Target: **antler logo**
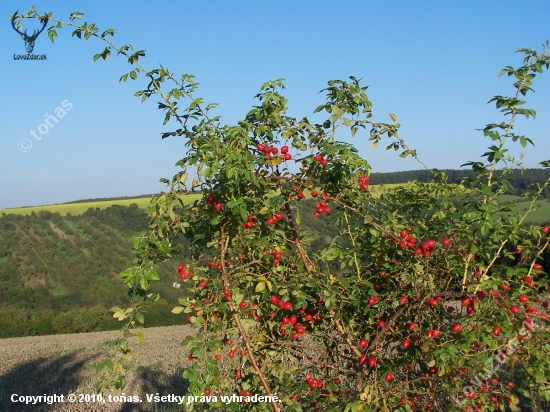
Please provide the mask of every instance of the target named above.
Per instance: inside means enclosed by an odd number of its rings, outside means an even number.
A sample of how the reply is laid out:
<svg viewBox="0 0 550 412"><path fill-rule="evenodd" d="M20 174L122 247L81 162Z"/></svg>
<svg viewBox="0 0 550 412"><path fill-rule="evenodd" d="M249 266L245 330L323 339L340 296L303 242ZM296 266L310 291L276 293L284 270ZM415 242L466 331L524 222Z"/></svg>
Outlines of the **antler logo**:
<svg viewBox="0 0 550 412"><path fill-rule="evenodd" d="M35 42L39 34L43 31L46 26L48 22L48 18L47 16L43 19L39 19L44 26L39 30L34 30L32 35L28 35L26 29L24 33L18 29L15 20L19 17L23 16L18 16L18 12L17 10L11 18L11 22L12 26L17 33L20 34L24 41L27 53L32 53L35 45Z"/></svg>

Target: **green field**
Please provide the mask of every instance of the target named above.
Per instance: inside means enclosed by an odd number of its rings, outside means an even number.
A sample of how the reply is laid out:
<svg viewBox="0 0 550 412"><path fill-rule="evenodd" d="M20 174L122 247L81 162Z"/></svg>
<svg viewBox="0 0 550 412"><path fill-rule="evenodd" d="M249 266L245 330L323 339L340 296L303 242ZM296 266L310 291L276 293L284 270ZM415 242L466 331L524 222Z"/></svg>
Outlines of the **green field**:
<svg viewBox="0 0 550 412"><path fill-rule="evenodd" d="M550 201L546 200L536 200L534 208L530 213L526 219L526 222L539 223L545 223L550 222ZM515 204L512 209L516 212L523 212L527 211L530 205L531 201L520 201Z"/></svg>

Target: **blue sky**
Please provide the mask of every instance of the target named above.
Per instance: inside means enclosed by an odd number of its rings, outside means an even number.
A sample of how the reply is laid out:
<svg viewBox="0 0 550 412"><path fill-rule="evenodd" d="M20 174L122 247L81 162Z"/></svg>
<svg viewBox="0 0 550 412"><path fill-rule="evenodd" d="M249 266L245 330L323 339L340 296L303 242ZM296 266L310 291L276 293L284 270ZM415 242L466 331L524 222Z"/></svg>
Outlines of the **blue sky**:
<svg viewBox="0 0 550 412"><path fill-rule="evenodd" d="M468 160L478 160L490 142L475 130L502 118L487 101L496 94L512 94L511 79L496 76L505 65L520 65L520 56L513 53L520 47L539 48L550 36L547 18L550 14L550 1L358 1L157 1L34 1L39 12L51 12L64 21L75 9L85 13L83 20L96 23L102 29L117 28L114 42L146 50L145 68L152 69L162 64L176 74L193 73L201 84L197 95L220 104L217 113L230 125L243 117L255 102L253 98L263 81L285 77L290 116L309 116L324 97L318 93L330 79L362 78L374 107L375 119L389 122L388 113L396 113L402 126L401 135L431 168L457 168ZM142 103L132 95L144 85L143 80L119 84L118 79L131 67L118 58L92 63L92 56L105 47L97 40L85 42L72 37L69 29L62 29L53 45L44 31L37 39L34 54L47 54L46 61L18 61L12 55L25 53L23 40L12 30L9 18L15 11L26 12L32 2L4 0L0 3L0 51L1 122L0 135L0 208L50 204L88 198L140 195L162 191L161 177L169 178L179 170L173 165L184 155L184 141L179 138L160 139L160 133L171 129L162 125L163 116L153 102ZM534 167L550 153L550 73L535 80L536 93L528 98L529 106L537 110L537 121L519 121L516 130L532 138L537 148L527 150L525 166ZM404 160L381 147L370 151L367 136L358 133L353 141L373 167L373 171L388 172L421 168L412 160ZM67 99L73 108L39 140L29 135ZM22 138L28 138L33 147L25 153L17 147ZM24 21L31 32L36 21Z"/></svg>

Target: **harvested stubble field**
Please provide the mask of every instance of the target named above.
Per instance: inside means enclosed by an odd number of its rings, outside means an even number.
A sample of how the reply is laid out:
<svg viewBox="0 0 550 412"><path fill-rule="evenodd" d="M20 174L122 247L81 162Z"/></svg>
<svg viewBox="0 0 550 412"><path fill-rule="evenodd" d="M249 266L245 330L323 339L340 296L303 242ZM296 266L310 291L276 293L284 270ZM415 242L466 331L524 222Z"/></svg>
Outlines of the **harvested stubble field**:
<svg viewBox="0 0 550 412"><path fill-rule="evenodd" d="M181 375L188 362L186 350L180 344L183 339L192 332L190 328L183 326L144 328L144 341L139 344L136 337L129 340L134 351L136 368L128 375L129 384L124 391L107 391L103 395L138 395L142 400L142 404L126 403L68 403L27 405L11 402L11 394L32 396L60 394L95 394L93 386L97 378L95 372L98 361L103 352L102 344L119 336L119 331L0 339L0 411L120 411L185 411L185 407L174 404L159 404L147 403L146 394L174 395L183 396L187 391L187 384Z"/></svg>

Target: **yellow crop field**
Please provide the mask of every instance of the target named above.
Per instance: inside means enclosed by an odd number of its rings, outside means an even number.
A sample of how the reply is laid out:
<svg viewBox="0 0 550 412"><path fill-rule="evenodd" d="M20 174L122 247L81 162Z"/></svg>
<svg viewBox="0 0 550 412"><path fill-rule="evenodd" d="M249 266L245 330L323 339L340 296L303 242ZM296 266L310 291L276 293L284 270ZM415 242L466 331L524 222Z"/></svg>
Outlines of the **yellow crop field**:
<svg viewBox="0 0 550 412"><path fill-rule="evenodd" d="M10 214L29 215L33 212L37 213L40 211L48 211L54 213L58 213L63 216L68 214L77 215L82 214L90 208L97 208L104 209L114 205L124 206L128 206L131 204L137 204L138 207L144 209L150 205L150 197L146 197L142 198L127 199L117 200L95 201L86 202L65 204L31 207L7 209L1 209L0 214ZM201 194L192 194L187 196L186 200L190 203L201 197Z"/></svg>

